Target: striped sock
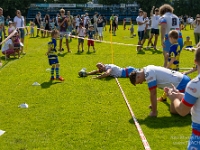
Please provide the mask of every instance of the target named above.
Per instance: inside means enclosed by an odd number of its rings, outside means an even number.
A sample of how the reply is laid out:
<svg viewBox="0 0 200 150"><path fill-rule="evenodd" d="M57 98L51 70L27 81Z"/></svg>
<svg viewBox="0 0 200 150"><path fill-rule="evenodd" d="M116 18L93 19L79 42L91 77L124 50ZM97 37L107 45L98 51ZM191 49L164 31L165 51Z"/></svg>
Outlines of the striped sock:
<svg viewBox="0 0 200 150"><path fill-rule="evenodd" d="M53 66L51 69L51 77L53 80L54 76L54 72L55 68Z"/></svg>
<svg viewBox="0 0 200 150"><path fill-rule="evenodd" d="M56 68L56 77L58 80L59 76L59 68Z"/></svg>

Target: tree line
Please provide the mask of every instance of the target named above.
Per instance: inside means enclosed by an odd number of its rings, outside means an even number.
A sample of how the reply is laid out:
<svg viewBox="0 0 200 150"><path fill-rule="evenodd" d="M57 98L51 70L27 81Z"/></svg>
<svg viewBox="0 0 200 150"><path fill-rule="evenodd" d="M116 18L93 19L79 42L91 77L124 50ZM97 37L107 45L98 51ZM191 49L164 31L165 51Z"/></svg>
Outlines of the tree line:
<svg viewBox="0 0 200 150"><path fill-rule="evenodd" d="M195 17L197 13L198 15L200 12L200 11L198 8L200 4L200 0L155 0L117 0L119 1L113 0L98 0L99 4L103 4L107 5L125 3L125 4L130 3L136 2L138 3L140 8L141 8L149 14L149 13L151 10L152 6L158 7L165 3L170 4L174 7L174 13L179 16L180 15L184 15L186 14ZM17 9L21 10L22 13L25 17L26 15L31 3L69 3L84 4L91 0L3 0L0 5L4 10L4 16L11 15L9 16L13 17L15 16L15 12Z"/></svg>

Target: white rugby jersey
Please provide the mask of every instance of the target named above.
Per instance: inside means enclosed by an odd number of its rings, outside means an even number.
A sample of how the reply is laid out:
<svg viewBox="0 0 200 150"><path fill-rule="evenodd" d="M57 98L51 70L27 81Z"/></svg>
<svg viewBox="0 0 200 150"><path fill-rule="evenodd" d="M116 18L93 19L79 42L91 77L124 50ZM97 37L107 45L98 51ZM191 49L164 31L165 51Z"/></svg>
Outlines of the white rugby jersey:
<svg viewBox="0 0 200 150"><path fill-rule="evenodd" d="M175 14L168 12L164 14L160 19L160 24L167 24L166 30L165 33L166 34L168 35L169 31L172 30L176 30L180 32L179 25L180 24L179 19Z"/></svg>
<svg viewBox="0 0 200 150"><path fill-rule="evenodd" d="M186 106L193 107L191 108L192 120L194 122L200 124L200 73L199 75L188 83L186 89L184 99L183 97L182 101Z"/></svg>
<svg viewBox="0 0 200 150"><path fill-rule="evenodd" d="M159 18L160 20L160 15L155 15L155 13L152 17L151 15L151 28L155 29L159 29L159 25L160 21Z"/></svg>
<svg viewBox="0 0 200 150"><path fill-rule="evenodd" d="M146 82L148 83L148 87L150 91L151 90L157 87L163 89L165 87L171 87L171 83L172 84L177 88L182 80L184 76L182 73L175 71L162 67L151 65L148 66L143 68L144 70Z"/></svg>
<svg viewBox="0 0 200 150"><path fill-rule="evenodd" d="M120 67L113 64L105 64L106 71L109 69L111 69L110 76L117 77L121 77L123 68L120 68Z"/></svg>

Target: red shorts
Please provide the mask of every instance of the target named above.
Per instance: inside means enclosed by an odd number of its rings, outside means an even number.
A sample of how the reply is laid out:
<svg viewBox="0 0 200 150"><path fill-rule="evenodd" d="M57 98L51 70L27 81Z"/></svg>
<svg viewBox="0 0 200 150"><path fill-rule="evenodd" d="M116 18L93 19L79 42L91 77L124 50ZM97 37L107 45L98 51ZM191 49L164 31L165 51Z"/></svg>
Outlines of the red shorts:
<svg viewBox="0 0 200 150"><path fill-rule="evenodd" d="M92 40L88 40L88 46L94 46L94 41Z"/></svg>

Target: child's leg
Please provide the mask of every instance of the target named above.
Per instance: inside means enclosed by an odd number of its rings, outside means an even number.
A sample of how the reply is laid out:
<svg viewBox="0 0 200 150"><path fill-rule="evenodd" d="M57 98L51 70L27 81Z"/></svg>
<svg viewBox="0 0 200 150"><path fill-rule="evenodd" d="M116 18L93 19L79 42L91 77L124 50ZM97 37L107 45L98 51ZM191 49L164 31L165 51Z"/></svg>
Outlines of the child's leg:
<svg viewBox="0 0 200 150"><path fill-rule="evenodd" d="M64 78L61 77L59 73L59 66L61 65L57 64L56 65L56 78L57 80L64 81Z"/></svg>
<svg viewBox="0 0 200 150"><path fill-rule="evenodd" d="M54 76L55 64L53 64L51 70L51 80L55 79L54 78Z"/></svg>
<svg viewBox="0 0 200 150"><path fill-rule="evenodd" d="M93 49L95 53L95 47L93 45Z"/></svg>
<svg viewBox="0 0 200 150"><path fill-rule="evenodd" d="M78 53L80 50L80 42L78 38Z"/></svg>
<svg viewBox="0 0 200 150"><path fill-rule="evenodd" d="M59 64L56 64L56 70L55 68L56 72L56 79L58 79L60 77L59 72Z"/></svg>
<svg viewBox="0 0 200 150"><path fill-rule="evenodd" d="M82 41L81 43L82 51L84 51L83 46L84 42Z"/></svg>
<svg viewBox="0 0 200 150"><path fill-rule="evenodd" d="M66 40L66 45L68 52L71 52L69 46L69 41L67 37Z"/></svg>

